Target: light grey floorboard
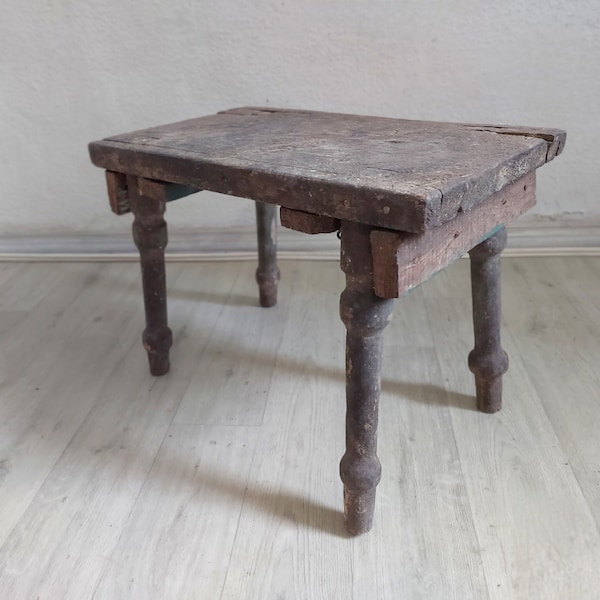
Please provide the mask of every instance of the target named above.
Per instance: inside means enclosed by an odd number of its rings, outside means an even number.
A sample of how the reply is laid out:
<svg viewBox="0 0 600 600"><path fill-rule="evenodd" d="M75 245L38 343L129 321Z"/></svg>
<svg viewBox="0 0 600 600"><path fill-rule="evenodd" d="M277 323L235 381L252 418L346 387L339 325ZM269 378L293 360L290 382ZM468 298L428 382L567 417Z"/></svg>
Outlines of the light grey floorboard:
<svg viewBox="0 0 600 600"><path fill-rule="evenodd" d="M522 263L509 263L506 270L507 286L504 303L512 316L513 307L520 306L508 327L516 341L519 352L565 453L569 464L591 508L600 532L600 454L599 449L600 409L600 258L586 257L576 261L554 260L534 260Z"/></svg>
<svg viewBox="0 0 600 600"><path fill-rule="evenodd" d="M505 330L503 344L511 359L511 367L505 378L503 411L494 415L452 411L452 423L465 476L481 550L482 563L491 597L496 599L561 598L595 598L596 591L589 587L590 579L596 576L596 565L600 564L600 539L594 521L563 447L548 417L513 336ZM461 261L431 281L426 292L426 303L431 320L445 325L437 340L438 357L450 390L466 393L474 389L473 378L466 367L465 358L472 345L472 327L470 323L469 285L467 261ZM505 320L510 323L521 308L506 302ZM510 296L513 286L510 276L504 273L505 293Z"/></svg>
<svg viewBox="0 0 600 600"><path fill-rule="evenodd" d="M344 329L337 312L343 277L336 263L283 262L279 306L269 311L258 307L253 263L168 264L169 310L174 337L171 373L161 378L150 377L140 339L144 318L137 264L0 264L0 598L42 600L223 598L256 600L329 599L594 599L600 586L600 468L597 431L600 426L600 262L595 258L505 259L504 264L504 345L512 359L505 385L505 410L493 416L475 412L473 379L465 363L472 341L467 261L461 261L397 302L394 319L386 330L379 449L383 469L373 531L358 538L346 538L342 523L342 489L337 466L344 449Z"/></svg>
<svg viewBox="0 0 600 600"><path fill-rule="evenodd" d="M128 327L113 322L112 330L122 335L107 338L112 348L110 355L115 363L111 372L95 377L75 364L66 362L61 377L84 392L90 379L102 387L89 397L97 402L48 476L26 512L1 549L0 570L5 589L16 598L46 594L50 597L89 598L113 549L162 442L195 366L196 340L182 335L187 325L189 314L194 311L193 291L195 268L187 269L183 277L181 264L170 269L173 291L170 307L174 317L171 321L179 349L188 341L191 347L180 358L172 373L162 378L153 378L148 375L145 356L140 343L140 330L144 327L138 285L127 285L127 281L117 288L125 291L128 305L135 308L137 319L124 309L120 292L115 292L112 314L128 321ZM81 352L82 359L93 369L98 369L98 362ZM129 283L140 277L137 268L129 274ZM225 277L232 271L226 267L219 272ZM90 321L97 314L88 306ZM34 564L29 560L33 552L38 556ZM57 561L62 561L59 569L52 568ZM87 535L80 535L83 527Z"/></svg>
<svg viewBox="0 0 600 600"><path fill-rule="evenodd" d="M48 265L41 263L4 263L0 272L0 310L31 310L47 295L50 290L62 282L66 282L68 277L69 284L78 278L75 273L80 272L83 280L93 278L96 271L101 269L101 265L92 265L92 269L80 270L77 266L70 268L65 265Z"/></svg>
<svg viewBox="0 0 600 600"><path fill-rule="evenodd" d="M257 285L253 275L254 263L246 265L233 276L235 282L234 289L230 294L224 294L217 281L227 282L226 277L219 280L214 277L207 279L208 289L199 292L197 307L187 329L190 336L197 336L204 341L203 349L197 356L197 367L173 423L180 425L242 425L253 426L262 424L268 390L275 366L275 359L288 314L288 287L294 276L290 270L281 286L279 304L269 309L259 307Z"/></svg>
<svg viewBox="0 0 600 600"><path fill-rule="evenodd" d="M114 334L125 327L132 311L118 311L106 324L112 333L106 335L101 320L103 302L97 290L85 285L93 276L101 285L103 266L87 265L87 276L74 265L55 268L55 278L63 284L53 287L43 302L12 326L2 332L1 342L0 371L0 456L3 466L3 475L0 482L0 545L4 542L90 409L104 383L120 359L112 351L118 340ZM23 276L23 284L35 291L39 281L35 264L23 271L34 277ZM124 272L120 267L115 273Z"/></svg>
<svg viewBox="0 0 600 600"><path fill-rule="evenodd" d="M237 527L258 431L256 427L224 426L175 426L169 429L146 482L140 493L116 548L108 560L94 598L98 600L144 600L218 598L228 567L233 541Z"/></svg>

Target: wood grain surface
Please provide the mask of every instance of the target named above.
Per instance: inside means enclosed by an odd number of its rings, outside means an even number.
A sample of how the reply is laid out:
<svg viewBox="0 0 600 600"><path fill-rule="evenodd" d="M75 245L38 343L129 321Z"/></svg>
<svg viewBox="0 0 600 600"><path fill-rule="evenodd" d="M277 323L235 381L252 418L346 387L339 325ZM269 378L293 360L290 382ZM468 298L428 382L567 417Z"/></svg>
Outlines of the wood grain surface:
<svg viewBox="0 0 600 600"><path fill-rule="evenodd" d="M111 137L90 144L90 154L94 164L109 170L249 198L331 217L412 232L421 232L446 222L553 158L564 148L566 134L561 130L443 123L269 108L238 108L209 116Z"/></svg>
<svg viewBox="0 0 600 600"><path fill-rule="evenodd" d="M536 199L536 185L535 172L531 172L488 198L484 202L468 211L462 212L453 220L421 234L404 233L385 230L374 230L371 234L371 239L375 277L375 293L382 298L395 298L418 285L459 258L500 227L511 222L527 210L534 206Z"/></svg>

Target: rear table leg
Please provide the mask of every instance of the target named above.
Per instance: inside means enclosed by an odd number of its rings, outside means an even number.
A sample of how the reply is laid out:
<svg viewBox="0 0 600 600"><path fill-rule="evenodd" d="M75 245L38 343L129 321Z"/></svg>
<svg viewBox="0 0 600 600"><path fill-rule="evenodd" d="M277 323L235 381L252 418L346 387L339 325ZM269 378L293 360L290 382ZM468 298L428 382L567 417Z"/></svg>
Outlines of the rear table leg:
<svg viewBox="0 0 600 600"><path fill-rule="evenodd" d="M134 215L133 230L133 237L140 254L146 322L146 327L143 333L143 344L148 354L149 365L151 374L157 376L167 373L170 367L169 352L172 342L172 334L167 322L166 282L164 254L168 239L166 222L163 217L166 201L161 197L162 189L156 182L137 180L139 179L128 175L127 184L131 209Z"/></svg>
<svg viewBox="0 0 600 600"><path fill-rule="evenodd" d="M501 346L500 335L501 306L500 299L500 255L506 244L506 231L503 226L500 230L478 245L470 251L474 331L475 345L468 358L469 369L475 374L477 403L478 409L484 412L491 413L499 411L502 405L502 375L508 370L508 358Z"/></svg>
<svg viewBox="0 0 600 600"><path fill-rule="evenodd" d="M277 300L277 285L280 278L280 272L277 265L277 248L276 244L277 222L277 206L256 201L256 208L257 233L258 241L258 255L259 263L256 273L256 278L259 288L260 306L267 307L275 306Z"/></svg>

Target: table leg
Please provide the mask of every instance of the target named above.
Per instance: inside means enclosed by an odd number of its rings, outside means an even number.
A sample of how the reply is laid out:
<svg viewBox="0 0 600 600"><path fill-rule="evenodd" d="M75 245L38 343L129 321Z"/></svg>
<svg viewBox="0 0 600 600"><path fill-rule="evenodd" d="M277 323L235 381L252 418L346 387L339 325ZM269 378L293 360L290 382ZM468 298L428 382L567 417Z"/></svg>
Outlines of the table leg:
<svg viewBox="0 0 600 600"><path fill-rule="evenodd" d="M276 239L277 227L277 206L256 201L256 212L258 247L258 267L256 271L256 278L259 288L260 306L267 307L275 306L277 300L277 285L280 278L280 272L277 265L276 255L277 251Z"/></svg>
<svg viewBox="0 0 600 600"><path fill-rule="evenodd" d="M383 329L387 326L394 300L378 298L373 291L373 274L369 227L351 222L343 222L341 232L341 266L346 275L346 287L340 298L340 315L347 329L346 348L346 396L347 402L346 425L346 451L340 463L340 473L344 486L344 515L346 528L350 534L356 535L370 530L372 526L376 488L381 476L381 466L376 453L377 446L378 407L380 392L380 372L382 355Z"/></svg>
<svg viewBox="0 0 600 600"><path fill-rule="evenodd" d="M169 372L169 352L172 342L172 334L167 322L166 281L164 254L168 239L166 222L163 217L166 206L164 199L154 198L139 192L137 177L128 177L128 186L131 208L134 217L133 228L133 239L139 251L142 277L146 322L146 326L142 337L144 346L147 351L151 375L158 376Z"/></svg>
<svg viewBox="0 0 600 600"><path fill-rule="evenodd" d="M501 308L500 289L500 255L506 244L506 229L502 228L470 251L474 331L475 345L468 358L469 369L475 374L477 403L479 410L490 413L500 411L502 404L502 375L508 370L508 358L501 346L500 333Z"/></svg>

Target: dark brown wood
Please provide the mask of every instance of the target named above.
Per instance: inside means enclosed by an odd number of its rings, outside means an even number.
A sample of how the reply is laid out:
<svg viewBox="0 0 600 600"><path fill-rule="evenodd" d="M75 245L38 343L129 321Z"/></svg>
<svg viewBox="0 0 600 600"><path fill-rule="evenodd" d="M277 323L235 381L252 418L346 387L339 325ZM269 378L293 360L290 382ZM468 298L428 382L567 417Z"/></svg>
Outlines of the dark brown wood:
<svg viewBox="0 0 600 600"><path fill-rule="evenodd" d="M346 344L346 451L340 463L340 473L344 486L344 513L346 529L354 535L369 531L372 527L376 488L381 476L381 467L377 454L378 407L380 392L380 375L382 355L383 331L391 315L393 300L378 298L373 292L373 276L369 237L370 227L350 222L343 222L341 232L341 267L346 275L346 287L340 298L340 315L347 329Z"/></svg>
<svg viewBox="0 0 600 600"><path fill-rule="evenodd" d="M500 325L501 316L500 283L500 255L506 244L506 231L504 226L470 251L473 312L475 345L468 358L469 369L475 374L477 403L479 410L490 414L499 411L502 405L502 375L508 370L508 358L501 346Z"/></svg>
<svg viewBox="0 0 600 600"><path fill-rule="evenodd" d="M126 214L131 210L130 205L129 194L127 186L127 177L124 173L120 173L111 171L106 171L106 180L110 206L113 212L118 215ZM140 184L146 187L140 191L143 195L147 195L166 202L168 202L202 191L192 186L168 183L145 179L140 179Z"/></svg>
<svg viewBox="0 0 600 600"><path fill-rule="evenodd" d="M118 215L123 215L131 211L127 186L127 178L125 174L111 171L106 171L105 174L110 207L113 212Z"/></svg>
<svg viewBox="0 0 600 600"><path fill-rule="evenodd" d="M345 527L353 535L370 530L381 469L377 454L377 434L383 331L391 314L393 298L415 286L469 250L471 263L475 344L467 362L475 375L478 407L489 413L501 408L502 378L509 362L500 342L500 255L506 240L504 225L535 204L535 170L558 155L565 146L565 132L554 129L429 122L269 108L239 108L214 115L117 136L89 144L93 163L106 169L111 208L118 214L134 212L133 236L140 252L146 316L143 339L153 375L168 372L171 335L167 322L164 252L168 236L163 216L167 201L204 189L256 200L259 258L257 272L261 306L271 306L276 303L279 274L276 259L276 205L280 204L282 225L310 234L341 230L341 266L346 275L346 287L340 298L340 316L346 327L346 451L339 465L344 488Z"/></svg>
<svg viewBox="0 0 600 600"><path fill-rule="evenodd" d="M281 207L280 212L281 222L282 226L290 229L309 234L313 234L328 233L336 231L340 229L340 220L325 216L287 208Z"/></svg>
<svg viewBox="0 0 600 600"><path fill-rule="evenodd" d="M374 264L375 294L385 298L395 298L424 281L462 256L497 227L511 222L535 204L536 198L536 187L535 172L531 172L507 186L467 212L461 212L454 220L421 234L404 233L385 230L376 230L371 233L371 240Z"/></svg>
<svg viewBox="0 0 600 600"><path fill-rule="evenodd" d="M277 207L256 201L256 212L258 247L258 267L256 271L256 280L259 286L259 295L261 307L273 307L277 301L277 287L280 277L280 273L277 263Z"/></svg>
<svg viewBox="0 0 600 600"><path fill-rule="evenodd" d="M142 338L144 346L148 354L149 365L151 374L157 376L165 374L169 371L169 350L172 344L172 334L167 322L166 280L164 254L168 239L166 222L163 217L167 203L160 196L165 196L159 190L155 182L144 181L134 176L128 176L127 181L131 210L134 214L133 231L133 239L139 250L145 307L146 325Z"/></svg>
<svg viewBox="0 0 600 600"><path fill-rule="evenodd" d="M554 130L521 130L490 126L441 123L267 108L241 108L205 117L117 136L90 144L90 155L95 165L111 170L257 200L334 218L354 221L386 228L419 233L453 219L459 212L468 210L502 188L542 165L564 147L565 132Z"/></svg>
<svg viewBox="0 0 600 600"><path fill-rule="evenodd" d="M150 179L142 178L138 179L139 190L142 195L167 203L189 195L197 193L202 190L194 186L171 183Z"/></svg>

